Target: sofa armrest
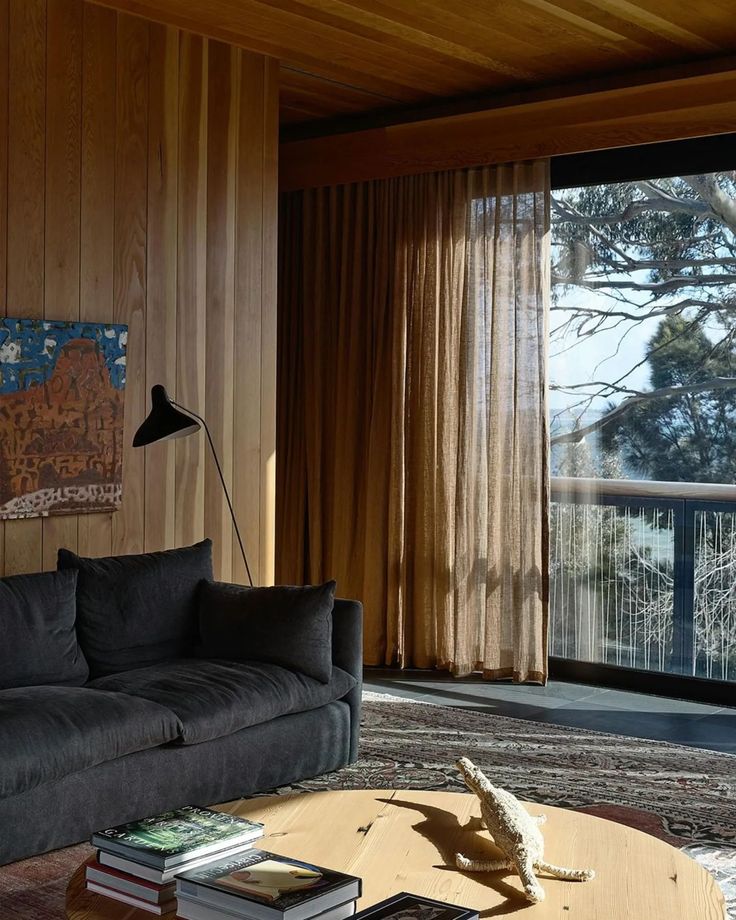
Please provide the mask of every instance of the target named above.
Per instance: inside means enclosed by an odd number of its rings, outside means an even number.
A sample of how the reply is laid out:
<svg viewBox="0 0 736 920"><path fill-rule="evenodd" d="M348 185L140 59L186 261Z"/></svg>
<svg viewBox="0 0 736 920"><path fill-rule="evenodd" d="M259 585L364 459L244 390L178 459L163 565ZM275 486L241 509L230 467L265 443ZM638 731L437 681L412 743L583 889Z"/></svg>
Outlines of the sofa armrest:
<svg viewBox="0 0 736 920"><path fill-rule="evenodd" d="M334 602L332 636L332 650L333 664L352 675L358 680L362 681L363 653L363 608L360 602L336 598Z"/></svg>
<svg viewBox="0 0 736 920"><path fill-rule="evenodd" d="M351 713L351 739L350 762L354 762L358 755L362 691L363 653L363 609L361 603L353 600L335 599L333 611L332 650L333 664L352 675L357 681L356 686L343 698L349 705Z"/></svg>

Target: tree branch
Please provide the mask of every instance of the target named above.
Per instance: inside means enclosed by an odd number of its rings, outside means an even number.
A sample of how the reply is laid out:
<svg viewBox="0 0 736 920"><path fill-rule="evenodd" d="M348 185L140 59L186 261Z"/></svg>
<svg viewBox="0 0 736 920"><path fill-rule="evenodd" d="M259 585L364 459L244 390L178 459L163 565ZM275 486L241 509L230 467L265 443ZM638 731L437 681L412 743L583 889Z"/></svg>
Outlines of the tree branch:
<svg viewBox="0 0 736 920"><path fill-rule="evenodd" d="M559 306L550 306L550 312L566 312L572 314L571 320L595 317L630 320L638 323L647 319L681 313L686 309L694 307L701 307L700 316L704 318L709 312L714 312L722 308L722 304L716 304L706 301L700 301L692 299L687 299L665 307L649 310L639 313L617 310L607 310L602 308ZM595 334L595 332L584 332L585 335Z"/></svg>
<svg viewBox="0 0 736 920"><path fill-rule="evenodd" d="M591 290L603 289L608 290L636 290L660 293L666 293L685 287L695 287L700 288L712 285L723 285L736 284L736 274L707 274L700 276L678 276L655 282L640 282L632 280L616 280L612 279L596 280L577 279L573 281L556 275L552 276L552 284L571 285Z"/></svg>
<svg viewBox="0 0 736 920"><path fill-rule="evenodd" d="M682 395L710 391L736 388L736 377L725 378L716 377L703 382L679 386L668 386L630 396L626 398L615 407L593 422L576 430L555 436L549 441L552 446L567 443L578 443L586 436L600 429L638 404L660 398L670 398Z"/></svg>
<svg viewBox="0 0 736 920"><path fill-rule="evenodd" d="M601 388L595 391L594 396L607 397L616 394L625 393L629 395L641 395L648 391L641 391L619 386L610 382L594 380L586 383L566 384L550 384L550 391L563 392L572 395L572 391L583 390L589 387L598 387Z"/></svg>
<svg viewBox="0 0 736 920"><path fill-rule="evenodd" d="M699 258L684 258L638 259L631 257L621 257L619 261L612 257L597 259L598 264L592 273L605 276L611 273L619 274L625 272L631 272L643 270L674 270L686 268L708 268L712 266L721 267L725 266L732 267L736 264L736 255L728 257L706 256ZM577 276L568 275L569 283L577 283ZM706 274L701 277L706 281L710 276Z"/></svg>
<svg viewBox="0 0 736 920"><path fill-rule="evenodd" d="M700 196L705 200L716 217L729 228L732 232L736 233L736 202L723 191L712 174L697 176L683 177L685 182Z"/></svg>
<svg viewBox="0 0 736 920"><path fill-rule="evenodd" d="M630 202L621 212L602 215L581 215L561 208L555 203L555 210L563 216L565 221L573 224L606 225L618 223L625 223L648 211L661 211L669 213L682 213L702 218L707 217L717 218L709 203L702 200L655 197L634 200Z"/></svg>

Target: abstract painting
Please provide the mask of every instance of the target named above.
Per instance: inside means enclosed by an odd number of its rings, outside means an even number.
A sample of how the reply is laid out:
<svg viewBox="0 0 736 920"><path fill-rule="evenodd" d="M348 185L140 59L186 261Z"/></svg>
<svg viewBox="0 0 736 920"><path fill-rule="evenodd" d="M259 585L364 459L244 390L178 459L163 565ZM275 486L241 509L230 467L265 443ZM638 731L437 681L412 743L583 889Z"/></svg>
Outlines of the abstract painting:
<svg viewBox="0 0 736 920"><path fill-rule="evenodd" d="M122 490L123 422L127 327L123 325L25 319L0 318L0 519L22 518L72 513L109 511L119 507Z"/></svg>

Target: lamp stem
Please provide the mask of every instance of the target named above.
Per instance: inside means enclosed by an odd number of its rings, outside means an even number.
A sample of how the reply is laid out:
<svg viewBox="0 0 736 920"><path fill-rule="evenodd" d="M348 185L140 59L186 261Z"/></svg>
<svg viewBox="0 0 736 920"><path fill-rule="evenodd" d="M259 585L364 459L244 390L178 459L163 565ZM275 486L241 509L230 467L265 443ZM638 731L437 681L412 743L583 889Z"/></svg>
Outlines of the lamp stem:
<svg viewBox="0 0 736 920"><path fill-rule="evenodd" d="M196 419L203 425L226 499L231 517L234 530L237 538L250 586L253 587L253 582L244 547L230 496L223 474L219 460L209 428L204 418L192 410L181 405L170 399L172 405Z"/></svg>

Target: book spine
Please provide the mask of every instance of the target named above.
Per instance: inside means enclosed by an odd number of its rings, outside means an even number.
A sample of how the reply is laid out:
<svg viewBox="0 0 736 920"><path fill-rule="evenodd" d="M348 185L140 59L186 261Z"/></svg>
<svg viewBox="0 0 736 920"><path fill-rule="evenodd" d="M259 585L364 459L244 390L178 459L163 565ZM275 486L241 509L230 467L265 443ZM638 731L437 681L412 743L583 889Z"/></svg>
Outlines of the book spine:
<svg viewBox="0 0 736 920"><path fill-rule="evenodd" d="M97 860L102 865L158 885L165 884L173 880L173 876L169 879L159 870L133 862L119 855L102 850L97 850Z"/></svg>
<svg viewBox="0 0 736 920"><path fill-rule="evenodd" d="M153 883L101 865L88 865L86 871L86 879L152 903L160 903L173 898L175 886L173 881L165 885Z"/></svg>
<svg viewBox="0 0 736 920"><path fill-rule="evenodd" d="M91 844L98 849L162 872L173 869L190 862L210 856L214 859L222 858L221 854L248 848L262 836L262 830L257 831L232 839L211 843L169 856L133 846L122 840L107 839L98 834L94 834L91 839Z"/></svg>
<svg viewBox="0 0 736 920"><path fill-rule="evenodd" d="M164 868L173 868L184 863L212 855L213 859L220 858L220 854L236 848L248 848L263 835L261 831L225 841L218 841L181 853L165 858Z"/></svg>
<svg viewBox="0 0 736 920"><path fill-rule="evenodd" d="M169 902L159 905L155 905L97 883L88 881L86 885L87 890L110 899L159 916L172 910L175 904L173 899Z"/></svg>
<svg viewBox="0 0 736 920"><path fill-rule="evenodd" d="M191 900L218 909L238 913L249 920L284 920L284 912L264 904L259 904L236 894L180 879L177 879L176 896L182 895Z"/></svg>

